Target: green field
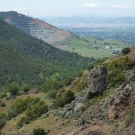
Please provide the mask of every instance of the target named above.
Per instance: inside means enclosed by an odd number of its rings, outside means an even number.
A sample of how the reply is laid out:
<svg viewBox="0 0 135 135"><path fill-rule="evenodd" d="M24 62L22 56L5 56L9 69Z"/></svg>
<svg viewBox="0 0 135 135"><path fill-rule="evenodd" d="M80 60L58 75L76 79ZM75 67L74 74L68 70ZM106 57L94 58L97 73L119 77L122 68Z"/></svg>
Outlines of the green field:
<svg viewBox="0 0 135 135"><path fill-rule="evenodd" d="M62 43L60 46L56 46L59 48L63 50L66 50L72 52L76 52L83 56L89 57L100 58L109 57L113 56L112 51L108 50L105 50L106 45L107 46L110 46L116 48L121 48L130 47L133 45L125 43L124 43L120 41L116 40L109 39L107 40L101 40L91 37L84 37L82 38L77 38L67 43L66 45ZM99 47L99 49L96 49L92 46L95 45Z"/></svg>

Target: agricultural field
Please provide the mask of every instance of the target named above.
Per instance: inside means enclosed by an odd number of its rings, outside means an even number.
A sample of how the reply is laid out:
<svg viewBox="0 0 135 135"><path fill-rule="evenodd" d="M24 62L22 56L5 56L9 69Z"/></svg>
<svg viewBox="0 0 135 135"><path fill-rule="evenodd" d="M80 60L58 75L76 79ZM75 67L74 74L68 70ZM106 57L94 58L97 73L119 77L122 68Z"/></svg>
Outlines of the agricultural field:
<svg viewBox="0 0 135 135"><path fill-rule="evenodd" d="M113 56L112 52L113 52L112 50L108 50L104 49L108 46L111 46L113 48L120 48L131 47L132 45L133 44L126 43L116 40L111 39L103 40L99 40L99 39L88 36L88 37L77 38L67 43L68 44L60 43L62 44L57 46L57 47L63 50L69 51L72 52L76 52L81 55L87 57L92 57L97 59L98 58L112 57Z"/></svg>

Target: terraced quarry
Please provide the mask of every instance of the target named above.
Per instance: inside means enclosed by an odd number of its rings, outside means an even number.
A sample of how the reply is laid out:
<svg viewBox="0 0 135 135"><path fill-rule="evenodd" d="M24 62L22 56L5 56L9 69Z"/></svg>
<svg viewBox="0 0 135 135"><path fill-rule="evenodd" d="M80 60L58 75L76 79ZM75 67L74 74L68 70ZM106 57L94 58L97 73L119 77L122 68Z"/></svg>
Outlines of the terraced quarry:
<svg viewBox="0 0 135 135"><path fill-rule="evenodd" d="M30 35L39 39L41 39L46 42L52 44L54 44L59 41L66 41L64 42L71 40L75 38L76 36L72 34L71 33L57 28L49 24L34 18L23 15L16 12L1 12L0 14L0 18L1 17L8 23L13 26L14 26Z"/></svg>

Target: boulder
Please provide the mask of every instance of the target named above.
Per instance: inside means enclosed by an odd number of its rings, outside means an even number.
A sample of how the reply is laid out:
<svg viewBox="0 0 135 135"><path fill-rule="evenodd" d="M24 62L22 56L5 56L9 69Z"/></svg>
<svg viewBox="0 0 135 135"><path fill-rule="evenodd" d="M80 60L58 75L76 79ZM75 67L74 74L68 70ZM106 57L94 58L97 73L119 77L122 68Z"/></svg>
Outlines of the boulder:
<svg viewBox="0 0 135 135"><path fill-rule="evenodd" d="M105 67L103 66L97 66L92 69L90 75L89 73L88 82L88 92L89 96L93 94L94 94L98 93L97 94L102 92L107 89L107 86L109 82L107 75L107 71Z"/></svg>

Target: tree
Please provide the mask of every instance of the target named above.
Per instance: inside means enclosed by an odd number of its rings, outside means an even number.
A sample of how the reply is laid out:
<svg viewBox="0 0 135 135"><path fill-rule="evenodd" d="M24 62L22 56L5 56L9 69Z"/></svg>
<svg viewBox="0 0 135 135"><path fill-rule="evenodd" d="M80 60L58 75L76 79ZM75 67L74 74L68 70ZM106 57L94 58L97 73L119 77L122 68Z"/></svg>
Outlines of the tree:
<svg viewBox="0 0 135 135"><path fill-rule="evenodd" d="M19 85L17 83L13 82L9 87L9 91L12 96L14 95L14 96L18 94L19 89Z"/></svg>
<svg viewBox="0 0 135 135"><path fill-rule="evenodd" d="M122 51L123 54L128 54L130 52L130 48L123 48Z"/></svg>
<svg viewBox="0 0 135 135"><path fill-rule="evenodd" d="M25 93L27 93L30 89L28 85L26 84L23 86L22 86L21 90Z"/></svg>
<svg viewBox="0 0 135 135"><path fill-rule="evenodd" d="M73 100L75 99L74 93L72 91L68 90L64 92L64 94L63 99L65 104L69 103Z"/></svg>

